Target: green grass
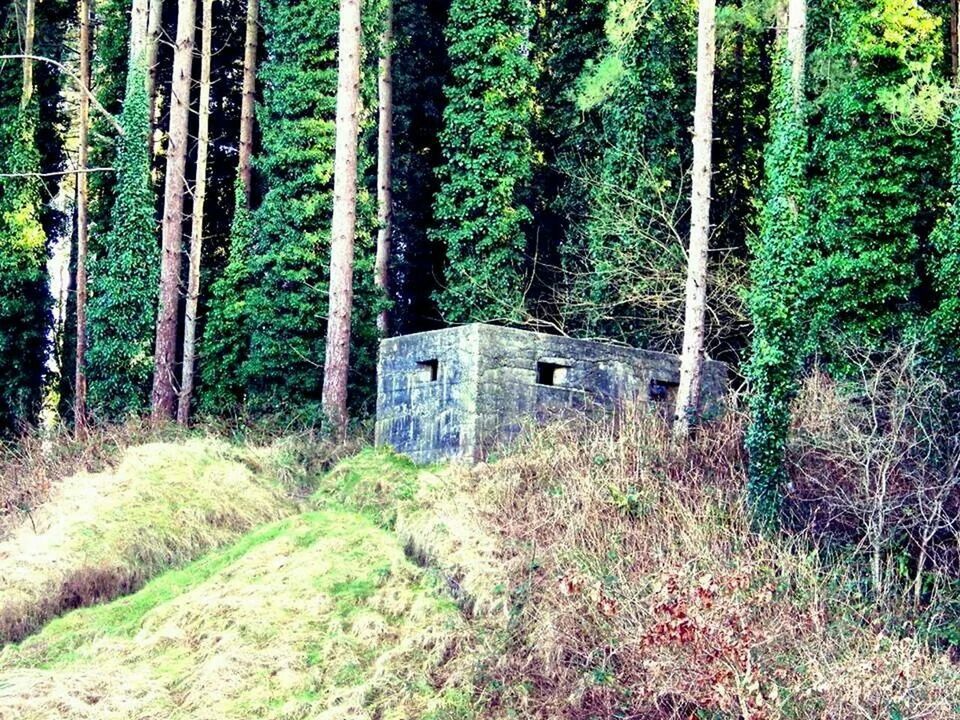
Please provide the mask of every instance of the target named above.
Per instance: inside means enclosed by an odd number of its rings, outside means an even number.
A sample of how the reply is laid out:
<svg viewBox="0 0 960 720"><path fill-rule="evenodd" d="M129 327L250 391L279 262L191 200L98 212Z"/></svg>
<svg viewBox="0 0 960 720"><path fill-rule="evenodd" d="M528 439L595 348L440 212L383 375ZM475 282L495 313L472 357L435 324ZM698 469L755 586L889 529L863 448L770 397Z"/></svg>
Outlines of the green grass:
<svg viewBox="0 0 960 720"><path fill-rule="evenodd" d="M277 718L469 718L469 688L463 680L423 682L426 677L442 678L463 621L453 605L428 575L408 562L396 537L362 514L333 508L298 515L260 528L225 549L215 551L181 569L162 574L133 595L102 606L76 611L48 624L39 634L0 652L0 696L17 718L81 717L63 709L61 692L96 703L106 717L140 717L143 712L170 718Z"/></svg>
<svg viewBox="0 0 960 720"><path fill-rule="evenodd" d="M168 571L145 585L139 592L104 605L81 609L51 621L37 638L25 641L22 645L24 658L36 657L37 666L50 668L73 659L76 649L103 636L132 637L140 629L144 618L149 612L198 586L211 577L231 565L257 546L275 539L290 529L293 520L287 519L258 529L241 538L237 543L219 551L215 551L182 569Z"/></svg>
<svg viewBox="0 0 960 720"><path fill-rule="evenodd" d="M129 448L117 468L103 473L78 475L64 480L58 493L38 511L33 523L27 523L0 545L0 557L6 557L8 565L0 575L0 641L19 639L66 609L116 596L171 567L181 566L214 548L226 545L257 526L290 514L296 506L269 473L255 472L242 451L217 441L191 439L177 444L155 443Z"/></svg>
<svg viewBox="0 0 960 720"><path fill-rule="evenodd" d="M314 507L347 506L369 517L377 524L392 529L396 523L399 504L415 499L419 485L418 476L421 470L411 461L388 450L375 448L368 448L343 461L319 480L317 490L312 497Z"/></svg>

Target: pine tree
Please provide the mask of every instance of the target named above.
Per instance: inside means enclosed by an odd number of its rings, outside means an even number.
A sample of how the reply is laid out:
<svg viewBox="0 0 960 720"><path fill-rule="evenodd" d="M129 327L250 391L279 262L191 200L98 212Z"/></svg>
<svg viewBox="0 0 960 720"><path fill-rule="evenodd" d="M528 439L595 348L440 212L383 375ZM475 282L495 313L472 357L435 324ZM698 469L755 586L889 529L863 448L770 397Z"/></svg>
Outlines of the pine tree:
<svg viewBox="0 0 960 720"><path fill-rule="evenodd" d="M200 292L200 278L206 207L208 162L210 143L211 78L213 19L213 0L202 0L201 65L199 80L200 89L198 133L197 140L196 178L194 186L186 302L184 314L182 378L177 410L177 421L186 425L190 416L195 374L197 320Z"/></svg>
<svg viewBox="0 0 960 720"><path fill-rule="evenodd" d="M436 239L444 245L446 261L443 286L436 298L445 320L452 322L487 319L518 319L524 313L524 292L529 269L528 236L533 218L529 207L534 157L531 136L533 126L535 69L531 60L530 35L533 19L528 0L452 0L446 35L451 68L441 141L444 161L438 171L441 183L435 205Z"/></svg>
<svg viewBox="0 0 960 720"><path fill-rule="evenodd" d="M700 0L698 14L696 102L694 115L691 218L688 251L684 334L674 431L680 437L686 436L699 413L704 359L707 282L707 265L709 245L713 131L713 106L716 42L715 0Z"/></svg>
<svg viewBox="0 0 960 720"><path fill-rule="evenodd" d="M353 302L354 249L357 221L357 174L360 103L361 41L361 16L359 0L340 0L338 47L338 84L336 108L336 140L329 276L328 311L322 399L325 416L332 424L338 436L345 437L347 422L347 385Z"/></svg>
<svg viewBox="0 0 960 720"><path fill-rule="evenodd" d="M154 362L154 375L151 403L153 420L173 419L176 411L177 391L176 364L182 258L183 210L186 191L186 166L189 138L193 59L196 25L196 0L178 0L177 32L174 53L166 165L162 227L162 245Z"/></svg>
<svg viewBox="0 0 960 720"><path fill-rule="evenodd" d="M392 235L393 93L393 0L387 0L385 12L385 26L380 38L380 56L378 82L377 186L377 214L378 226L374 281L386 300L389 296ZM382 336L389 333L389 310L384 306L378 317L378 328Z"/></svg>

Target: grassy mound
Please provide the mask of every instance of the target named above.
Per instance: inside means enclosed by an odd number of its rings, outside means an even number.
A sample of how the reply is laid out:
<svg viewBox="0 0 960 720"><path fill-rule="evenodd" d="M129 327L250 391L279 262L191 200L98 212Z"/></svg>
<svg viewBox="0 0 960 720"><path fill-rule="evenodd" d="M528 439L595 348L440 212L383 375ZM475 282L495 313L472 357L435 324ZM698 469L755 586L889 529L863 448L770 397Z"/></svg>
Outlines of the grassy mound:
<svg viewBox="0 0 960 720"><path fill-rule="evenodd" d="M0 653L0 717L45 720L49 718L308 718L339 719L472 718L467 694L449 668L464 623L454 604L437 592L429 577L408 561L395 538L361 515L335 509L298 515L252 532L235 545L149 582L140 592L109 604L77 611L50 623L41 633Z"/></svg>
<svg viewBox="0 0 960 720"><path fill-rule="evenodd" d="M130 448L114 471L77 475L63 481L57 493L0 545L0 642L21 639L63 611L100 602L134 590L163 569L182 564L235 539L257 525L281 517L294 509L279 485L266 474L252 470L238 452L225 444L210 440L189 440L176 444L156 443Z"/></svg>
<svg viewBox="0 0 960 720"><path fill-rule="evenodd" d="M0 651L0 718L297 718L590 720L594 718L792 720L857 717L943 719L960 717L960 668L891 609L863 594L863 564L802 537L753 534L742 500L743 460L736 417L701 431L691 443L678 445L660 419L641 412L622 416L615 425L583 421L554 425L523 438L513 453L491 465L421 469L388 452L366 449L316 479L311 512L263 526L180 570L168 571L125 599L67 614L21 644ZM152 521L142 515L122 535ZM97 556L101 563L118 555L115 548ZM205 499L196 475L187 483ZM148 546L163 547L162 532Z"/></svg>
<svg viewBox="0 0 960 720"><path fill-rule="evenodd" d="M388 453L367 451L345 462L322 479L314 502L351 504L395 531L411 555L435 571L469 618L468 641L474 692L484 718L590 719L612 717L647 719L688 718L813 719L849 717L946 719L960 717L960 670L945 652L937 652L920 639L881 620L877 608L863 598L854 566L832 557L828 562L803 538L759 536L752 532L742 501L743 464L735 419L702 434L688 446L678 448L659 419L639 414L616 425L560 424L526 437L512 455L492 465L419 471Z"/></svg>

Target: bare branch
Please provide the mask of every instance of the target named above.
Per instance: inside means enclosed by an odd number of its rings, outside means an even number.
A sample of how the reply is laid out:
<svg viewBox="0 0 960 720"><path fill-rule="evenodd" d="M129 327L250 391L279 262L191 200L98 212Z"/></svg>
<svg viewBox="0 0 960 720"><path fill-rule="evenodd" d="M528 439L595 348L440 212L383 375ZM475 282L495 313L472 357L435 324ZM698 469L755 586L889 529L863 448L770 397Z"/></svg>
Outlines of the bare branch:
<svg viewBox="0 0 960 720"><path fill-rule="evenodd" d="M11 54L9 55L0 55L0 60L32 60L36 62L43 62L52 65L74 82L79 90L90 100L92 106L107 119L121 136L125 134L123 128L117 119L100 103L96 97L67 66L51 58L30 54Z"/></svg>
<svg viewBox="0 0 960 720"><path fill-rule="evenodd" d="M70 175L86 174L108 172L115 172L115 169L111 167L96 167L98 168L73 169L53 172L37 173L0 173L0 178L22 178L26 177L39 178L60 177Z"/></svg>

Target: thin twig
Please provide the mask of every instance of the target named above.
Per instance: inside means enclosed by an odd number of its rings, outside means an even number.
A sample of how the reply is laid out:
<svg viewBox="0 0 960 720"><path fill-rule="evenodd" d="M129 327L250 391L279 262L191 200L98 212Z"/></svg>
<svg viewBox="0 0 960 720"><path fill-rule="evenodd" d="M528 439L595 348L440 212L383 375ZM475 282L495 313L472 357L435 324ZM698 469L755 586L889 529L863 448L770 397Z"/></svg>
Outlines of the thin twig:
<svg viewBox="0 0 960 720"><path fill-rule="evenodd" d="M31 60L37 62L43 62L54 66L73 81L81 92L89 98L91 105L107 119L121 136L125 134L123 128L119 122L99 101L96 97L72 71L64 64L47 57L30 54L12 54L8 55L0 55L0 60Z"/></svg>

